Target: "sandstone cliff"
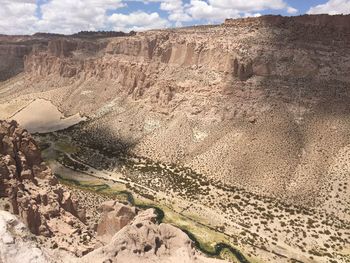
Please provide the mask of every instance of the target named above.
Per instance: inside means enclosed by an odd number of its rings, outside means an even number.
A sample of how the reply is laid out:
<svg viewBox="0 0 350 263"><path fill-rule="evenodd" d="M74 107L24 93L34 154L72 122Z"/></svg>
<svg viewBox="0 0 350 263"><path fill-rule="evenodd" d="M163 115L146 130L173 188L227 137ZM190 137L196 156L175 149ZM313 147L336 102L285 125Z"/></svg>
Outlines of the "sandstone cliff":
<svg viewBox="0 0 350 263"><path fill-rule="evenodd" d="M29 54L32 48L25 45L18 44L20 45L14 45L3 43L0 46L0 81L3 81L12 77L16 75L24 70L24 56Z"/></svg>

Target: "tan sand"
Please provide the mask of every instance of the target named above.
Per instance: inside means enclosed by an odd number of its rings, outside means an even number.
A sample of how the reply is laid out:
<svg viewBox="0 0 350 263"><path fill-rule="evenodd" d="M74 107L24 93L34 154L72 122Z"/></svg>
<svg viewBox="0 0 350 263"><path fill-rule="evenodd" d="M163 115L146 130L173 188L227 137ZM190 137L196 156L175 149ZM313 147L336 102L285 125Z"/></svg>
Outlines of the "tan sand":
<svg viewBox="0 0 350 263"><path fill-rule="evenodd" d="M64 129L76 124L85 119L78 114L74 115L66 118L51 102L43 99L36 99L31 103L27 106L9 118L17 121L21 126L25 128L30 132L34 133L37 132L42 133L55 131Z"/></svg>

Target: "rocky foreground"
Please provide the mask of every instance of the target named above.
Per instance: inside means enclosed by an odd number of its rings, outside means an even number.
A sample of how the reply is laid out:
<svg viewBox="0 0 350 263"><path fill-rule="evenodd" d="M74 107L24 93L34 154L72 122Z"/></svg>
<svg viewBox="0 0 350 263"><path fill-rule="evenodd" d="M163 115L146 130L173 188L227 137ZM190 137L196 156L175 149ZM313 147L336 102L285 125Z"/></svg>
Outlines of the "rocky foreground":
<svg viewBox="0 0 350 263"><path fill-rule="evenodd" d="M25 262L146 262L214 262L215 260L205 258L196 251L192 242L184 232L168 224L157 224L155 211L151 209L144 211L113 201L102 202L99 207L99 217L96 221L78 203L71 192L61 186L41 158L40 151L36 143L27 131L19 127L16 122L10 122L0 121L0 262L6 263ZM90 206L90 211L96 208Z"/></svg>
<svg viewBox="0 0 350 263"><path fill-rule="evenodd" d="M0 137L1 141L0 148L0 198L1 209L8 211L18 216L33 234L41 237L45 237L42 241L48 241L51 247L64 247L71 251L81 255L91 250L93 246L93 242L85 246L80 240L84 235L89 236L88 227L83 223L86 221L85 212L72 197L71 193L63 189L58 183L57 179L52 175L51 171L42 160L40 151L36 143L27 131L19 127L16 122L9 122L0 121Z"/></svg>

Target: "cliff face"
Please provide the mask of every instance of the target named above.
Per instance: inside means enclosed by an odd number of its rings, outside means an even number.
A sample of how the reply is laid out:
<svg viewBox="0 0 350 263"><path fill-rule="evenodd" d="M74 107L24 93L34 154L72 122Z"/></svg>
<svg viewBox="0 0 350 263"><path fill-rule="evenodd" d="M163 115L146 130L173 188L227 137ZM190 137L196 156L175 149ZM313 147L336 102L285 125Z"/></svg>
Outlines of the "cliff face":
<svg viewBox="0 0 350 263"><path fill-rule="evenodd" d="M58 183L57 179L52 175L51 171L42 160L40 151L35 141L27 131L21 128L13 121L9 123L4 121L0 121L0 210L8 211L20 218L23 223L27 226L31 233L41 237L48 238L49 245L62 247L74 253L81 254L91 250L95 243L91 240L91 244L83 244L79 242L79 235L76 230L80 228L85 231L88 227L84 225L85 219L85 211L80 208L70 192L64 190ZM66 237L67 233L70 233L70 237Z"/></svg>
<svg viewBox="0 0 350 263"><path fill-rule="evenodd" d="M96 142L110 146L120 141L133 146L129 151L160 161L178 163L191 167L203 174L251 190L302 203L316 204L323 203L327 195L328 180L339 179L342 173L335 168L335 158L348 144L349 87L350 51L349 16L322 16L286 18L273 16L257 18L230 20L219 26L205 26L172 30L150 31L130 36L116 38L87 40L70 37L56 37L49 40L47 45L42 45L24 57L24 75L2 85L3 95L0 102L10 101L20 95L21 100L36 95L51 101L67 114L82 113L93 118L84 128Z"/></svg>
<svg viewBox="0 0 350 263"><path fill-rule="evenodd" d="M76 70L74 77L78 78L90 71L85 65L92 62L92 57L96 62L96 71L89 76L100 76L105 73L106 67L101 66L101 61L93 57L98 56L110 61L117 58L134 59L130 66L143 62L147 64L159 63L165 66L198 67L222 73L231 73L242 81L254 76L271 76L299 78L306 77L329 78L333 76L321 74L318 68L322 68L321 60L327 59L319 56L318 52L329 45L344 49L350 40L349 16L333 16L321 15L317 16L286 17L274 16L231 20L229 19L221 26L191 28L175 30L151 31L132 36L116 38L104 42L105 46L95 42L91 43L77 39L60 39L50 41L46 52L34 53L25 59L28 72L32 72L34 66L38 66L38 56L48 55L48 57L70 58L69 61L58 61L62 63L73 63ZM280 52L275 52L277 47L281 47L286 44ZM82 59L83 53L87 59ZM300 66L306 66L301 71ZM340 72L336 76L332 77L336 79ZM55 73L64 74L56 71ZM344 74L347 68L342 72Z"/></svg>
<svg viewBox="0 0 350 263"><path fill-rule="evenodd" d="M61 57L68 56L71 51L82 49L85 49L94 51L99 48L96 42L113 37L122 37L131 36L135 34L134 32L127 33L119 32L80 32L70 36L66 36L58 34L40 33L35 34L32 36L12 36L0 35L0 81L3 81L15 76L24 71L24 63L26 58L31 52L35 53L41 50L46 50L51 55ZM75 39L75 41L69 41L69 39Z"/></svg>
<svg viewBox="0 0 350 263"><path fill-rule="evenodd" d="M23 45L22 45L1 44L0 47L0 81L2 81L10 78L16 75L24 70L24 56L29 54L31 50L31 48L27 46Z"/></svg>

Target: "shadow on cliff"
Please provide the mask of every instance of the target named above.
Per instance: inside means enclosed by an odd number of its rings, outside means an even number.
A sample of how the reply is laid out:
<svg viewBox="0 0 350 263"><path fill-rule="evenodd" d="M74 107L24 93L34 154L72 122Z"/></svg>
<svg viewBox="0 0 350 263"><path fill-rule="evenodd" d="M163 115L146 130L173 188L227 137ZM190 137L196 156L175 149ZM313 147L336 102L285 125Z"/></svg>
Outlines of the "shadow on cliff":
<svg viewBox="0 0 350 263"><path fill-rule="evenodd" d="M319 189L327 184L327 174L335 156L349 143L350 113L349 78L347 77L346 48L350 42L350 27L335 23L339 17L332 18L328 16L320 17L304 16L291 19L280 17L268 17L261 20L266 34L266 39L260 39L262 45L260 55L252 60L252 72L247 80L242 81L243 89L247 88L246 101L254 100L249 89L262 94L262 102L270 108L261 115L258 109L256 126L248 131L263 135L254 142L254 147L248 156L244 172L252 170L251 174L257 174L264 176L268 175L261 187L269 184L269 179L273 178L270 188L280 187L280 192L283 196L287 195L293 200L302 203L310 202L314 204L315 198L326 194ZM272 125L273 140L264 137L265 131ZM275 153L268 158L256 154L256 152L264 152L268 155L271 150ZM275 186L276 178L280 179L283 183ZM340 17L342 21L350 21L350 17ZM251 88L252 83L250 77L253 77L255 88ZM284 167L283 171L279 171L279 167ZM275 145L271 148L271 143Z"/></svg>

